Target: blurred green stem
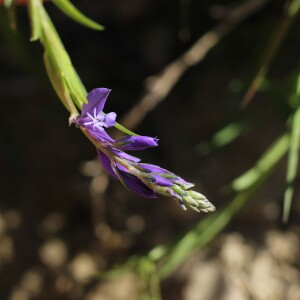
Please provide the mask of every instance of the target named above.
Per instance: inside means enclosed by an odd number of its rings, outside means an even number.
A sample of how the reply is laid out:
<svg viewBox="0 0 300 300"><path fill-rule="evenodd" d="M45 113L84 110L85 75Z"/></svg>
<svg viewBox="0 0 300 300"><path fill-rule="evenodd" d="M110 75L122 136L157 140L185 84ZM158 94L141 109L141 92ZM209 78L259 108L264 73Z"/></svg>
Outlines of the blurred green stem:
<svg viewBox="0 0 300 300"><path fill-rule="evenodd" d="M276 27L270 39L262 56L261 63L243 99L241 103L241 107L244 108L248 106L251 101L264 80L273 59L289 29L292 22L298 14L300 7L300 0L288 0L286 4L283 14L282 18Z"/></svg>
<svg viewBox="0 0 300 300"><path fill-rule="evenodd" d="M300 141L300 73L297 81L296 94L298 106L295 112L292 120L291 137L290 145L289 149L287 169L286 184L287 185L284 196L283 218L283 222L287 222L289 218L294 190L293 186L297 173L299 159Z"/></svg>
<svg viewBox="0 0 300 300"><path fill-rule="evenodd" d="M140 279L139 291L140 295L139 299L142 300L161 300L160 285L160 283L158 275L156 268L156 264L146 256L139 260L138 267L138 272Z"/></svg>
<svg viewBox="0 0 300 300"><path fill-rule="evenodd" d="M269 177L274 169L288 150L289 142L289 138L288 134L284 134L272 144L263 156L268 162L268 168L257 170L259 174L249 187L235 196L231 203L221 210L202 221L191 230L181 239L168 249L168 254L164 253L162 257L162 266L158 273L161 279L165 278L173 272L193 251L201 249L209 243L232 219L262 186Z"/></svg>
<svg viewBox="0 0 300 300"><path fill-rule="evenodd" d="M249 125L245 122L233 122L225 126L215 133L210 139L210 140L203 141L199 143L195 146L195 151L197 155L201 156L205 156L209 154L213 151L217 149L221 148L233 142L234 141L249 129Z"/></svg>
<svg viewBox="0 0 300 300"><path fill-rule="evenodd" d="M229 224L232 219L252 198L260 189L272 173L275 168L279 163L288 150L290 138L288 134L284 134L273 143L266 151L258 161L253 168L240 176L237 180L245 177L251 170L255 170L256 174L255 178L252 178L251 185L248 185L247 188L239 192L227 206L201 221L186 234L175 242L170 244L159 245L151 250L146 255L139 257L130 257L123 265L119 266L112 270L98 276L100 278L104 278L124 272L124 269L132 269L134 265L138 265L140 261L146 258L157 264L158 268L158 275L160 279L164 279L176 270L187 258L194 251L199 250L204 247L212 240ZM265 168L257 168L262 160L266 161Z"/></svg>

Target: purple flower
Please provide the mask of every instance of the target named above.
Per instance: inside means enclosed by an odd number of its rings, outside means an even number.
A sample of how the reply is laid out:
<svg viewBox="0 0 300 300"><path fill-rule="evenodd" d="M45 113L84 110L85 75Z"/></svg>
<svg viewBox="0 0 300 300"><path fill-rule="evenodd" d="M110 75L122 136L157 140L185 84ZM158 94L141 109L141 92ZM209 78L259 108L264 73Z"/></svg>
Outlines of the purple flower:
<svg viewBox="0 0 300 300"><path fill-rule="evenodd" d="M104 127L107 128L114 126L116 122L116 114L117 113L113 112L106 114L103 111L107 98L111 90L104 88L96 88L90 92L87 96L88 102L87 104L83 104L81 116L76 119L76 124L81 127L86 129L92 136L95 139L101 142L104 141L114 142L114 140L105 132Z"/></svg>
<svg viewBox="0 0 300 300"><path fill-rule="evenodd" d="M112 155L106 155L98 149L98 155L104 169L115 178L118 178L127 189L140 195L147 198L156 198L158 193L175 199L184 210L188 206L198 212L202 211L207 212L213 211L215 208L202 194L188 189L194 186L193 184L188 182L176 175L156 165L140 163L132 159L132 156L127 157L127 153L120 151L114 153L115 149L110 148Z"/></svg>
<svg viewBox="0 0 300 300"><path fill-rule="evenodd" d="M189 189L195 185L188 182L171 172L156 165L141 163L140 159L123 151L143 150L152 147L158 147L158 139L146 136L138 136L128 135L117 140L112 139L104 130L115 125L116 114L113 112L106 114L103 111L104 105L111 90L104 88L98 88L93 90L87 95L88 103L83 105L81 116L76 118L75 123L81 128L83 132L93 143L96 146L100 162L107 173L117 179L119 179L126 188L144 197L151 198L156 198L158 193L167 196L176 200L184 210L188 206L197 211L209 212L215 209L213 205L201 194Z"/></svg>

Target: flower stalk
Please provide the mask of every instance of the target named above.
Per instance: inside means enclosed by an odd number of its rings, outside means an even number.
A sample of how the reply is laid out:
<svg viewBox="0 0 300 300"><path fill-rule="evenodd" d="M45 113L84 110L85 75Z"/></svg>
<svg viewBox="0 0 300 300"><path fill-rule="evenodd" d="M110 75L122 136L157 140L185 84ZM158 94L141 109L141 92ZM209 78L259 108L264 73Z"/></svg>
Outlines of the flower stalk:
<svg viewBox="0 0 300 300"><path fill-rule="evenodd" d="M141 163L140 159L125 152L126 151L143 150L152 147L158 147L158 139L146 136L141 136L127 135L117 140L112 139L104 129L115 126L116 113L112 112L107 114L103 112L104 105L111 90L103 88L93 89L87 96L88 104L83 104L81 116L69 119L71 123L75 123L81 130L86 137L93 143L97 150L100 161L103 167L110 175L119 180L127 189L147 198L155 198L160 194L174 199L184 211L188 207L198 212L212 212L216 208L209 202L205 196L191 189L195 185L188 182L171 172L156 165Z"/></svg>

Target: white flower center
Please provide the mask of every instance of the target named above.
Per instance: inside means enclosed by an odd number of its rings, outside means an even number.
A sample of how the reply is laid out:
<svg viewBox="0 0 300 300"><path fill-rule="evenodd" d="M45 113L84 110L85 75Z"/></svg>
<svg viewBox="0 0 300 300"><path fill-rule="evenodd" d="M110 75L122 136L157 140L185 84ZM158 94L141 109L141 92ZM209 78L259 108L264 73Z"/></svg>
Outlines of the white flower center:
<svg viewBox="0 0 300 300"><path fill-rule="evenodd" d="M89 113L87 113L87 115L91 120L92 121L85 122L84 125L92 125L95 129L95 126L98 130L102 131L104 130L103 126L105 126L105 121L104 123L105 118L105 114L101 111L98 115L96 112L96 108L94 108L93 115L92 115Z"/></svg>

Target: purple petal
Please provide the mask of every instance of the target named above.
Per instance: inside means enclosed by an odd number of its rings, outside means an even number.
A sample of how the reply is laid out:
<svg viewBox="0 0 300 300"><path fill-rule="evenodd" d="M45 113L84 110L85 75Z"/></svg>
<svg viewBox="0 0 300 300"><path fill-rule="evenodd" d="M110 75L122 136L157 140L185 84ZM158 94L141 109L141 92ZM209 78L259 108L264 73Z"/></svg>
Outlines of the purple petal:
<svg viewBox="0 0 300 300"><path fill-rule="evenodd" d="M110 137L106 132L105 130L99 131L101 130L94 129L92 125L86 125L88 126L84 126L88 131L91 136L97 141L101 143L104 142L114 143L116 141Z"/></svg>
<svg viewBox="0 0 300 300"><path fill-rule="evenodd" d="M120 149L123 150L143 150L150 147L154 147L158 146L158 139L146 136L129 136L131 135L120 138L116 141L115 146Z"/></svg>
<svg viewBox="0 0 300 300"><path fill-rule="evenodd" d="M135 176L125 172L122 172L120 169L118 172L121 182L122 181L128 189L144 197L149 198L156 198L157 196L157 194L153 190L148 187L139 179Z"/></svg>
<svg viewBox="0 0 300 300"><path fill-rule="evenodd" d="M109 158L109 157L99 150L97 149L98 156L101 164L103 167L105 171L115 178L119 178L118 177L112 168L110 159Z"/></svg>
<svg viewBox="0 0 300 300"><path fill-rule="evenodd" d="M173 184L174 183L170 180L159 175L153 174L151 174L151 177L154 178L155 182L156 185L163 186L172 186Z"/></svg>
<svg viewBox="0 0 300 300"><path fill-rule="evenodd" d="M156 165L144 163L140 163L137 165L145 170L145 171L150 173L151 172L163 174L171 174L175 176L175 175L167 170L160 167Z"/></svg>
<svg viewBox="0 0 300 300"><path fill-rule="evenodd" d="M114 126L116 122L115 120L116 118L116 114L115 112L111 112L107 114L104 117L104 121L102 121L106 124L104 126L108 128Z"/></svg>
<svg viewBox="0 0 300 300"><path fill-rule="evenodd" d="M135 162L139 162L140 160L140 159L134 156L128 154L124 152L114 148L111 148L111 151L115 154L121 158L131 161Z"/></svg>
<svg viewBox="0 0 300 300"><path fill-rule="evenodd" d="M75 125L81 126L85 128L88 127L84 124L90 120L88 117L81 117L81 116L77 118L75 122L77 124Z"/></svg>
<svg viewBox="0 0 300 300"><path fill-rule="evenodd" d="M88 114L86 113L94 114L94 110L96 107L96 114L99 114L103 109L108 96L111 90L106 88L96 88L89 92L87 96L88 102L87 104L83 104L82 109L82 116L86 116Z"/></svg>
<svg viewBox="0 0 300 300"><path fill-rule="evenodd" d="M173 183L180 185L187 189L188 189L194 186L194 184L188 182L183 179L175 174L170 172L167 170L155 165L143 163L138 163L138 167L140 167L146 172L150 173L152 177L156 176L152 173L154 173L172 182Z"/></svg>
<svg viewBox="0 0 300 300"><path fill-rule="evenodd" d="M116 165L117 169L123 172L128 173L129 173L129 170L125 168L125 167L118 163L116 163Z"/></svg>

